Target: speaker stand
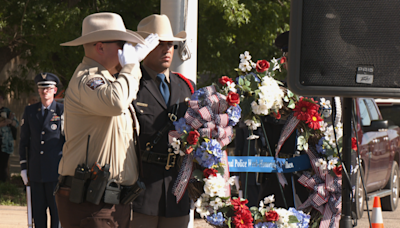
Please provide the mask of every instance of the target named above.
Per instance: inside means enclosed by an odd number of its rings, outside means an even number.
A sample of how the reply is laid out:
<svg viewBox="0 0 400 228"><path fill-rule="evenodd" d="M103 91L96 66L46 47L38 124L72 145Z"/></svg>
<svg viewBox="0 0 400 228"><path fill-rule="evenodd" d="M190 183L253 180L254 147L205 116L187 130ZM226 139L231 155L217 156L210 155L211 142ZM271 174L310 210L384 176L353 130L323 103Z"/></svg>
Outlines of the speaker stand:
<svg viewBox="0 0 400 228"><path fill-rule="evenodd" d="M341 228L352 228L352 220L351 216L352 212L351 207L351 198L350 194L352 190L352 186L349 185L350 181L351 180L347 180L347 176L345 174L344 169L345 167L350 179L351 155L351 139L352 135L351 122L352 113L353 109L352 108L353 98L343 98L343 103L342 108L343 112L343 140L342 157L342 161L344 165L342 172L342 211L341 218L339 226Z"/></svg>

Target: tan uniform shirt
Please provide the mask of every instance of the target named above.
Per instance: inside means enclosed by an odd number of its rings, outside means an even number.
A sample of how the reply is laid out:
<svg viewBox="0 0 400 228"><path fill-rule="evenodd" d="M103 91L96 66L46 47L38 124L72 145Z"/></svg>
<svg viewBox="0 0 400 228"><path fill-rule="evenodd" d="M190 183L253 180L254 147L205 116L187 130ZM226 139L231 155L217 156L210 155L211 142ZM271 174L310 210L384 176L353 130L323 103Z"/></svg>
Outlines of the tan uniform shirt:
<svg viewBox="0 0 400 228"><path fill-rule="evenodd" d="M110 179L113 178L123 185L131 185L135 183L138 178L138 165L133 138L133 119L129 107L131 103L136 97L138 91L141 72L138 64L129 64L123 67L117 80L101 65L90 58L84 57L83 61L77 68L69 83L64 102L64 110L65 132L66 142L63 148L63 156L60 162L59 169L59 174L73 176L78 164L85 164L88 135L90 135L90 139L88 155L88 166L91 167L96 161L102 166L110 163Z"/></svg>

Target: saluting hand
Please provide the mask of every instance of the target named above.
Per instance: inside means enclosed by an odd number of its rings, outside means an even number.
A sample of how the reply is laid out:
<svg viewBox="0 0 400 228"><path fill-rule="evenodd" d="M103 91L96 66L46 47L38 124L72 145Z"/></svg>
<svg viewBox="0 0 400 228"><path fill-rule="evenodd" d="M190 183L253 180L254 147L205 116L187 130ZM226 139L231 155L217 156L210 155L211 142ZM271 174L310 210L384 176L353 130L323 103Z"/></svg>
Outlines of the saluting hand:
<svg viewBox="0 0 400 228"><path fill-rule="evenodd" d="M122 67L123 67L127 64L136 64L142 61L154 48L158 46L159 42L159 38L157 34L151 34L145 39L146 43L147 44L138 44L135 46L129 43L125 43L122 50L118 50L119 61Z"/></svg>

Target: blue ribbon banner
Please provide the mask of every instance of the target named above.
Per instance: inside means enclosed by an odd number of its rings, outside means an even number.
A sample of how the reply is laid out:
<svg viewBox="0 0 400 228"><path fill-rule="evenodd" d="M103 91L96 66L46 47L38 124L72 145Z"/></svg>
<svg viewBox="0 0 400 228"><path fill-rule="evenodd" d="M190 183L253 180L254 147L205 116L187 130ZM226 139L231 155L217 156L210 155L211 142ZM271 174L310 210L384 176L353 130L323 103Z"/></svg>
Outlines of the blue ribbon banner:
<svg viewBox="0 0 400 228"><path fill-rule="evenodd" d="M305 170L311 168L310 161L308 155L304 154L304 155L286 159L266 156L228 156L229 172L248 172L271 173L288 173Z"/></svg>

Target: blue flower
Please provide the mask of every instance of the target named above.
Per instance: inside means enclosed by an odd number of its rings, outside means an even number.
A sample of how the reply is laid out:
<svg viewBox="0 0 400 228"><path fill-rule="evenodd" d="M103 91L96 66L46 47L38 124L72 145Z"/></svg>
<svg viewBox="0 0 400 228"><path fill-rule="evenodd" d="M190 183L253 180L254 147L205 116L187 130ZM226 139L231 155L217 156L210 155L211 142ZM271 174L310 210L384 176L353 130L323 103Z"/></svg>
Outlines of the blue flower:
<svg viewBox="0 0 400 228"><path fill-rule="evenodd" d="M213 225L220 226L222 226L225 220L222 213L220 212L216 213L218 214L214 214L210 216L208 216L206 217L207 221L208 222Z"/></svg>
<svg viewBox="0 0 400 228"><path fill-rule="evenodd" d="M297 224L299 228L308 228L309 226L310 219L310 215L308 215L302 212L303 211L298 211L294 208L290 207L288 211L294 214L300 222L298 223Z"/></svg>
<svg viewBox="0 0 400 228"><path fill-rule="evenodd" d="M187 125L186 122L185 118L181 117L183 118L181 118L177 121L173 122L174 126L175 126L175 130L180 134L184 133L184 131L189 132L191 130L191 126Z"/></svg>
<svg viewBox="0 0 400 228"><path fill-rule="evenodd" d="M254 228L277 228L277 224L270 222L262 222L264 223L259 223L255 225L254 224Z"/></svg>
<svg viewBox="0 0 400 228"><path fill-rule="evenodd" d="M200 100L200 98L204 97L205 92L204 89L201 89L197 90L192 94L191 99L192 100Z"/></svg>
<svg viewBox="0 0 400 228"><path fill-rule="evenodd" d="M217 140L213 139L209 140L211 141L205 142L205 141L201 143L201 144L194 153L194 159L203 167L210 168L214 165L216 165L221 162L221 159L223 154L222 149L220 144Z"/></svg>
<svg viewBox="0 0 400 228"><path fill-rule="evenodd" d="M227 109L226 113L228 114L229 118L229 125L231 126L235 126L239 121L241 117L241 111L242 111L239 105L235 105L237 106L231 106Z"/></svg>
<svg viewBox="0 0 400 228"><path fill-rule="evenodd" d="M253 72L252 72L249 74L253 75L256 82L260 82L260 80L258 76Z"/></svg>
<svg viewBox="0 0 400 228"><path fill-rule="evenodd" d="M324 138L321 138L318 142L318 144L316 144L316 148L317 152L321 154L325 154L326 152L326 150L323 145L324 141Z"/></svg>

